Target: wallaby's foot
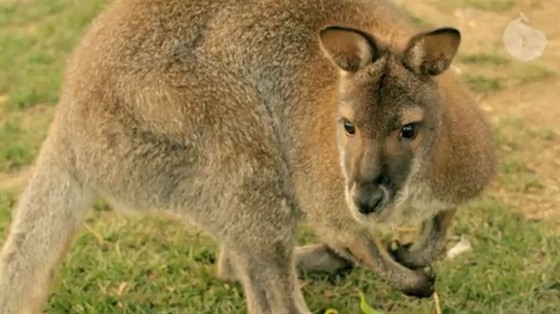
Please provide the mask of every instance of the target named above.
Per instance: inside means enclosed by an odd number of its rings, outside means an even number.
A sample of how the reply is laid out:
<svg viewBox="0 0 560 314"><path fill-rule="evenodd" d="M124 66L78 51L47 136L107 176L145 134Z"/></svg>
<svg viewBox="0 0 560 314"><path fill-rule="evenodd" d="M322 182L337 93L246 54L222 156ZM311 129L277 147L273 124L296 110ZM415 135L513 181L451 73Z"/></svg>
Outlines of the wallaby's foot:
<svg viewBox="0 0 560 314"><path fill-rule="evenodd" d="M296 247L295 251L296 265L300 276L306 273L311 273L320 272L332 275L343 273L353 269L353 263L339 255L326 245L322 243L317 244L313 244Z"/></svg>
<svg viewBox="0 0 560 314"><path fill-rule="evenodd" d="M217 267L217 278L225 282L233 283L239 281L238 277L235 272L235 268L232 261L230 252L223 246L220 250Z"/></svg>

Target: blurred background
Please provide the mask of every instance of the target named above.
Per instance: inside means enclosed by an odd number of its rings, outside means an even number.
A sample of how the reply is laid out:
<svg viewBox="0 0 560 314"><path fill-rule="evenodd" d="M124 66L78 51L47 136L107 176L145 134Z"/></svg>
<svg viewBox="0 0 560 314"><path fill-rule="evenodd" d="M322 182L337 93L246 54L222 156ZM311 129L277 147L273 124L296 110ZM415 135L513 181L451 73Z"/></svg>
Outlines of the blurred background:
<svg viewBox="0 0 560 314"><path fill-rule="evenodd" d="M412 22L424 28L446 25L458 27L463 35L462 47L452 69L473 92L492 124L500 155L499 173L488 192L460 210L450 241L450 248L461 240L467 249L460 255L443 259L435 265L438 276L436 299L415 300L391 289L368 270L357 269L346 275L327 277L319 275L308 276L302 282L308 304L317 314L331 308L341 313L361 313L358 290L363 291L369 305L385 313L560 313L560 0L491 1L460 0L450 1L397 1L408 12ZM48 305L48 313L244 313L245 307L240 286L223 284L215 278L216 245L208 237L179 223L166 220L122 216L100 201L89 214L64 263ZM66 60L86 27L109 0L0 0L0 244L4 242L11 219L11 211L25 183L53 115L59 93ZM304 227L301 236L301 243L313 241L313 233Z"/></svg>

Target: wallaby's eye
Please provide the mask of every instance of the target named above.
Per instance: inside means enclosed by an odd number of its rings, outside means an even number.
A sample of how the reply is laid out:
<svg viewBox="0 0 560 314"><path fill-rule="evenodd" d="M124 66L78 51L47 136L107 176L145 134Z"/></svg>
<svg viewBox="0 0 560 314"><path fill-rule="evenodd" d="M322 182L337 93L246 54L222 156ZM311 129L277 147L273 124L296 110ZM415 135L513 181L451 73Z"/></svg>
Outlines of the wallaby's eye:
<svg viewBox="0 0 560 314"><path fill-rule="evenodd" d="M343 126L347 135L352 136L355 134L355 128L354 124L349 121L350 120L344 119L343 120Z"/></svg>
<svg viewBox="0 0 560 314"><path fill-rule="evenodd" d="M404 139L411 140L415 138L417 134L417 130L416 125L417 124L411 123L403 126L401 129L400 137Z"/></svg>

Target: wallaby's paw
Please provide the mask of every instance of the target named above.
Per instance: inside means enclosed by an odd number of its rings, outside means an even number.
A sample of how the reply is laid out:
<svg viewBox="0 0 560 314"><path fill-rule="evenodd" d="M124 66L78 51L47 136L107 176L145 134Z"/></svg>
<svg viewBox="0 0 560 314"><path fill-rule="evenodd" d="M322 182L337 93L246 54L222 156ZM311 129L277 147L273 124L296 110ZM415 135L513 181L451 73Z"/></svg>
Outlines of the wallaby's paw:
<svg viewBox="0 0 560 314"><path fill-rule="evenodd" d="M402 244L395 240L391 243L387 249L390 254L395 261L404 266L411 269L417 269L425 267L430 266L431 262L422 252L412 251L411 247L413 243L408 243Z"/></svg>
<svg viewBox="0 0 560 314"><path fill-rule="evenodd" d="M403 293L409 296L420 298L424 298L431 297L434 292L436 277L436 275L430 264L431 261L421 252L411 251L412 243L408 243L402 244L397 241L392 241L387 249L389 253L396 262L410 269L414 270L417 276L417 282L414 286L402 290Z"/></svg>
<svg viewBox="0 0 560 314"><path fill-rule="evenodd" d="M424 268L415 270L415 272L418 276L418 282L412 287L402 290L403 293L409 296L420 298L427 298L432 296L435 290L436 275L431 267L426 267Z"/></svg>

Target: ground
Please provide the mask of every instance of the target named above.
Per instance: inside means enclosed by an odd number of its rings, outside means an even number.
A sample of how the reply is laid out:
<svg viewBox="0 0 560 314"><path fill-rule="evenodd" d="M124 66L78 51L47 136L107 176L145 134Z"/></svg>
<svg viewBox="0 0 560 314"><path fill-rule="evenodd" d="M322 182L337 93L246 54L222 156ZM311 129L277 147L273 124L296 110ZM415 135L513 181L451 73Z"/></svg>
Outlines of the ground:
<svg viewBox="0 0 560 314"><path fill-rule="evenodd" d="M492 124L500 155L499 175L486 193L460 210L451 239L464 238L472 244L472 250L453 259L445 259L434 265L438 274L437 298L416 300L391 289L368 270L357 269L345 276L336 277L310 276L303 279L303 290L310 308L316 313L323 313L328 307L343 313L359 313L359 290L363 292L369 304L385 313L560 313L560 1L409 1L399 0L415 22L424 27L447 25L459 27L463 35L461 50L452 70L470 87ZM223 284L214 277L216 246L208 237L173 221L122 216L100 202L90 212L62 267L47 309L47 313L244 313L244 301L240 286ZM7 234L13 208L32 168L34 158L46 133L58 96L66 59L86 26L103 6L106 0L35 0L1 0L0 5L0 240L2 245ZM502 35L508 22L519 17L521 12L529 19L528 25L542 31L548 40L544 54L532 62L523 62L511 56L502 44ZM313 241L313 234L304 229L301 242Z"/></svg>

